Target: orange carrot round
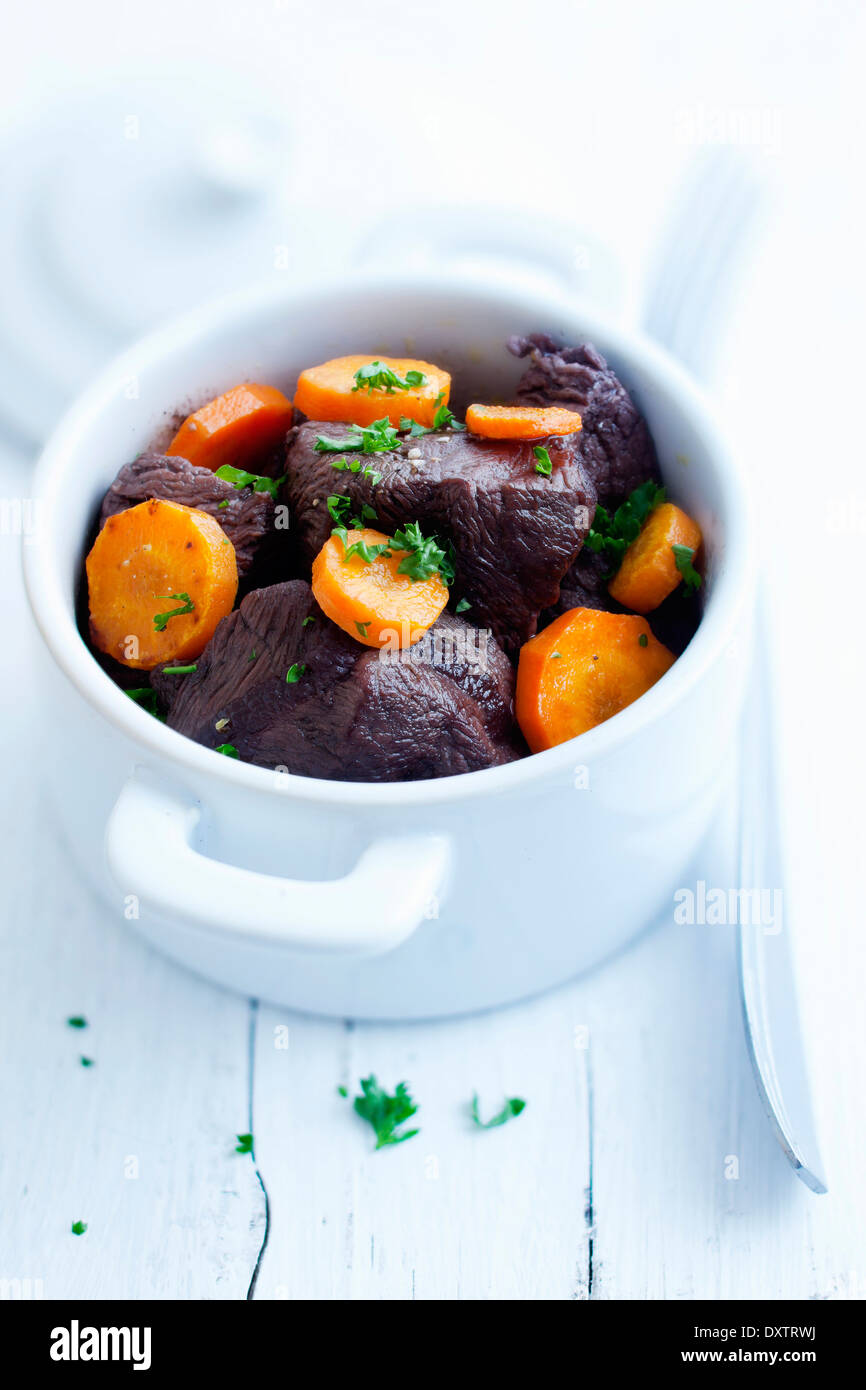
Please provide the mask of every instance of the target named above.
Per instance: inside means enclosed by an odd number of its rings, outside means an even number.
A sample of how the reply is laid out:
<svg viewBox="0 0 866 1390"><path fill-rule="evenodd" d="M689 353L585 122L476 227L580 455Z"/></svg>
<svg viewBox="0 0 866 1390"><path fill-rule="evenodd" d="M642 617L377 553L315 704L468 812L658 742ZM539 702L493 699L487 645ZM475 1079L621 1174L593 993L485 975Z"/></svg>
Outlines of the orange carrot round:
<svg viewBox="0 0 866 1390"><path fill-rule="evenodd" d="M239 582L234 548L217 522L209 514L172 502L152 499L108 518L86 560L92 642L102 651L131 668L150 669L164 661L190 659L200 655L222 617L231 611Z"/></svg>
<svg viewBox="0 0 866 1390"><path fill-rule="evenodd" d="M291 402L280 390L267 384L247 383L235 387L210 401L185 420L166 451L170 455L179 455L195 465L209 468L213 471L226 464L252 471L251 465L261 461L278 446L292 423L293 414Z"/></svg>
<svg viewBox="0 0 866 1390"><path fill-rule="evenodd" d="M409 552L392 548L387 536L375 530L348 530L345 541L338 535L331 536L314 560L312 568L312 589L317 602L331 620L358 641L371 647L404 648L419 641L440 615L447 604L449 591L436 571L424 579L414 580L407 574L399 572L399 566ZM351 548L359 544L366 546L373 557L368 561ZM386 548L374 554L378 547Z"/></svg>
<svg viewBox="0 0 866 1390"><path fill-rule="evenodd" d="M620 568L608 585L611 596L624 606L638 613L646 614L658 607L682 581L683 575L677 567L673 545L683 545L696 552L701 545L702 533L697 523L677 506L667 501L655 508L644 523L638 535L625 552Z"/></svg>
<svg viewBox="0 0 866 1390"><path fill-rule="evenodd" d="M398 427L402 416L431 428L438 407L447 406L451 381L450 375L433 364L420 360L378 356L374 354L356 354L330 360L322 364L305 369L300 375L294 399L295 407L312 420L354 423L365 426L387 416L393 426ZM418 374L424 378L420 384L407 384L407 374Z"/></svg>
<svg viewBox="0 0 866 1390"><path fill-rule="evenodd" d="M581 429L582 423L579 413L558 407L547 407L501 406L474 404L468 407L466 414L466 425L471 432L484 437L502 439L540 439L545 437L575 433Z"/></svg>
<svg viewBox="0 0 866 1390"><path fill-rule="evenodd" d="M515 704L518 723L533 754L551 748L602 723L643 695L672 665L676 657L654 637L645 619L578 607L568 611L522 647L519 658Z"/></svg>

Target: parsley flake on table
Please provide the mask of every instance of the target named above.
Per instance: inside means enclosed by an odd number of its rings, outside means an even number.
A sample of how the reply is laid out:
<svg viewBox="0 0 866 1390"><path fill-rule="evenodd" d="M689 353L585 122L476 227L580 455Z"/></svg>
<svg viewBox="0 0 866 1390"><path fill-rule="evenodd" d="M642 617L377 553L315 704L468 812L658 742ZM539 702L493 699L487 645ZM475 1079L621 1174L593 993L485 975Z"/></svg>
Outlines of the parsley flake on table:
<svg viewBox="0 0 866 1390"><path fill-rule="evenodd" d="M526 1106L526 1101L517 1097L507 1098L501 1110L487 1121L481 1121L479 1110L479 1096L474 1092L471 1103L470 1110L473 1123L479 1128L488 1129L500 1126L522 1113Z"/></svg>
<svg viewBox="0 0 866 1390"><path fill-rule="evenodd" d="M417 1112L418 1107L413 1101L404 1082L398 1083L394 1095L389 1095L379 1084L374 1074L360 1080L361 1094L354 1099L353 1104L356 1113L371 1125L376 1135L376 1149L403 1142L416 1135L420 1130L414 1129L398 1131L398 1127Z"/></svg>
<svg viewBox="0 0 866 1390"><path fill-rule="evenodd" d="M95 1064L93 1059L87 1057L82 1055L80 1058L80 1066L87 1068L91 1067Z"/></svg>
<svg viewBox="0 0 866 1390"><path fill-rule="evenodd" d="M395 389L405 390L424 385L427 377L416 369L408 371L405 378L401 378L393 369L377 359L360 367L353 375L356 384L352 389L353 393L366 389L369 395L376 389L392 396Z"/></svg>
<svg viewBox="0 0 866 1390"><path fill-rule="evenodd" d="M239 1154L252 1154L253 1150L253 1135L249 1133L236 1134L238 1142L235 1147L235 1152Z"/></svg>
<svg viewBox="0 0 866 1390"><path fill-rule="evenodd" d="M83 1016L74 1016L67 1019L67 1025L73 1028L79 1029L83 1029L88 1026L87 1021Z"/></svg>
<svg viewBox="0 0 866 1390"><path fill-rule="evenodd" d="M692 562L695 554L695 549L682 544L673 544L671 548L674 556L676 568L683 577L684 592L686 596L691 596L701 587L702 579Z"/></svg>
<svg viewBox="0 0 866 1390"><path fill-rule="evenodd" d="M79 1220L72 1223L71 1228L71 1233L77 1236L81 1236L86 1232L88 1228L87 1224Z"/></svg>

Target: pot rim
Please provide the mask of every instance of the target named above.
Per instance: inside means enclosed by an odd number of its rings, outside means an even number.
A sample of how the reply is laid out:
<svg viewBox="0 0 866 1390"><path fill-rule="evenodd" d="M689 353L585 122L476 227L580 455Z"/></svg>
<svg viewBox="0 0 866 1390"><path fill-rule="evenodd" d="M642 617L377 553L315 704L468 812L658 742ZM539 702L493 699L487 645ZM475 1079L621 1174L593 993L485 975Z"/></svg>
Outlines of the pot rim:
<svg viewBox="0 0 866 1390"><path fill-rule="evenodd" d="M83 391L55 427L40 456L31 490L39 518L51 515L50 503L61 493L56 480L85 442L94 421L117 393L118 383L146 370L166 354L182 353L201 345L215 329L233 321L248 323L277 306L302 315L313 312L317 302L346 292L445 293L520 301L542 321L557 322L565 313L578 312L585 335L607 352L638 364L675 399L685 419L709 442L713 468L724 503L726 564L716 578L695 637L667 674L636 702L592 730L551 749L501 766L445 777L402 783L341 782L282 773L219 755L162 724L130 700L97 663L77 629L74 607L60 575L52 545L53 526L41 524L23 547L24 584L36 623L54 660L83 698L138 748L198 775L275 797L348 807L364 805L371 809L451 803L477 796L509 794L620 750L688 697L736 634L753 592L752 508L744 477L729 450L711 408L691 378L666 352L637 331L608 323L602 314L560 294L515 289L502 281L455 273L364 273L318 279L297 290L260 285L215 299L156 328L113 359Z"/></svg>

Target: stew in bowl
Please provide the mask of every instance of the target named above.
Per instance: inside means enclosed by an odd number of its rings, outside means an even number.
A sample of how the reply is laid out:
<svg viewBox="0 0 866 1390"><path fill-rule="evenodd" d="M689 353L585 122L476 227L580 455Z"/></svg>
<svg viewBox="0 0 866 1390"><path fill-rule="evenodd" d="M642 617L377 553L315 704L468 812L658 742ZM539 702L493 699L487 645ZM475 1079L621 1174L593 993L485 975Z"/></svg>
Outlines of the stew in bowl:
<svg viewBox="0 0 866 1390"><path fill-rule="evenodd" d="M627 390L591 343L565 345L543 334L509 339L507 349L526 364L511 401L471 400L459 414L451 409L452 375L434 362L361 353L312 364L300 372L292 397L266 382L243 382L188 414L165 447L124 462L103 498L82 582L82 630L105 670L145 712L222 756L305 776L363 782L401 782L442 777L507 763L566 742L619 713L662 679L691 639L700 620L703 558L701 527L664 489L651 433Z"/></svg>

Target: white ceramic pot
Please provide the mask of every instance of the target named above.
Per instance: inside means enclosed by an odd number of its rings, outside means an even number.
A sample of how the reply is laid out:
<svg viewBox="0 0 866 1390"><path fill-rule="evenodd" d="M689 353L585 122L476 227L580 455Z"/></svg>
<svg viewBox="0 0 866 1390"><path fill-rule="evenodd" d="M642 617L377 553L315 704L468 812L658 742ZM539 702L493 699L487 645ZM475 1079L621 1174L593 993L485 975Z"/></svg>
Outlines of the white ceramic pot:
<svg viewBox="0 0 866 1390"><path fill-rule="evenodd" d="M748 653L753 583L748 504L740 474L694 387L664 353L562 299L456 277L354 278L311 290L238 296L189 316L148 337L108 368L67 414L43 453L35 485L38 532L24 547L27 593L44 642L44 749L58 805L78 858L120 920L179 962L230 988L314 1013L388 1019L446 1015L502 1004L561 982L619 948L653 918L680 882L711 818L736 726ZM339 783L275 773L225 758L171 731L130 701L91 658L75 624L74 604L86 536L100 498L120 466L149 444L177 409L252 377L292 388L301 367L361 348L446 362L455 376L457 401L508 394L523 367L503 349L507 334L557 332L570 342L590 339L607 355L647 415L670 491L701 522L709 552L705 615L693 642L667 675L635 705L576 740L517 763L445 779L393 785Z"/></svg>

